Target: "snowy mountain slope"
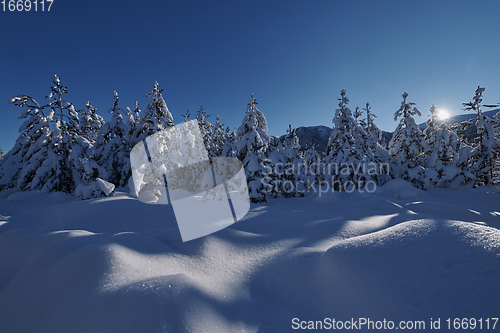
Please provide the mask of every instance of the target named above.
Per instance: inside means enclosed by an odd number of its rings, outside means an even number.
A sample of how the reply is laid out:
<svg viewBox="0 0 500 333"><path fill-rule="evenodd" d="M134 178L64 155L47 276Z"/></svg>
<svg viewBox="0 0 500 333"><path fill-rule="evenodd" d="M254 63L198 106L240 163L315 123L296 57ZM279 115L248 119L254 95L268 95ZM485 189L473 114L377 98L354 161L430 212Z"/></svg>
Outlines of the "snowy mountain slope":
<svg viewBox="0 0 500 333"><path fill-rule="evenodd" d="M320 125L321 126L317 126L301 127L296 128L296 134L299 139L299 143L301 147L311 146L314 145L315 149L323 152L325 152L332 129L333 128ZM285 135L282 135L279 139L283 142L285 138Z"/></svg>
<svg viewBox="0 0 500 333"><path fill-rule="evenodd" d="M309 320L364 318L394 320L424 320L428 326L430 319L454 317L497 317L500 306L500 195L484 188L465 191L436 190L423 192L400 180L394 180L379 188L374 194L344 193L330 203L313 196L283 200L271 200L267 205L255 205L243 220L214 234L188 242L182 243L170 206L145 205L122 191L107 199L80 201L56 194L46 197L19 194L0 201L0 332L292 332L292 319Z"/></svg>
<svg viewBox="0 0 500 333"><path fill-rule="evenodd" d="M319 152L326 152L328 141L332 131L332 128L330 127L320 125L316 126L300 127L296 128L296 134L299 139L299 143L302 147L311 146L314 142L315 149ZM392 133L382 131L383 141L384 139L388 143L392 137ZM283 142L285 138L285 135L281 135L280 140Z"/></svg>
<svg viewBox="0 0 500 333"><path fill-rule="evenodd" d="M472 119L474 119L478 116L474 113L470 113L472 112L465 113L464 111L464 113L457 115L453 116L446 120L446 123L450 125L459 123ZM496 113L500 112L500 109L496 109L492 110L483 112L484 114L490 118L494 118L493 117ZM419 124L419 128L422 130L426 128L427 126L426 121L422 122L424 123ZM438 119L436 123L441 124L442 121Z"/></svg>

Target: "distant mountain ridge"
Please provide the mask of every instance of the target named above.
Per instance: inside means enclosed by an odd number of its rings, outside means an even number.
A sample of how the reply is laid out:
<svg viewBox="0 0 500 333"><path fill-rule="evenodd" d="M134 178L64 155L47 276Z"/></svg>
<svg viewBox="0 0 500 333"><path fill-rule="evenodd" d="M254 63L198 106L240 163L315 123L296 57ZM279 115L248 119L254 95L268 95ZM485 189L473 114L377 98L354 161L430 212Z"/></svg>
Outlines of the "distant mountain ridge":
<svg viewBox="0 0 500 333"><path fill-rule="evenodd" d="M316 126L299 127L295 129L301 147L308 147L313 145L318 152L326 152L328 141L332 131L331 127L320 125ZM464 113L449 118L446 123L451 125L472 119L476 117L476 113ZM382 138L381 143L387 146L392 137L393 133L391 132L382 131ZM493 110L487 111L483 113L491 119L500 109ZM418 126L421 130L425 129L427 125L425 121ZM285 135L279 137L280 141L284 141ZM442 121L438 121L439 125Z"/></svg>

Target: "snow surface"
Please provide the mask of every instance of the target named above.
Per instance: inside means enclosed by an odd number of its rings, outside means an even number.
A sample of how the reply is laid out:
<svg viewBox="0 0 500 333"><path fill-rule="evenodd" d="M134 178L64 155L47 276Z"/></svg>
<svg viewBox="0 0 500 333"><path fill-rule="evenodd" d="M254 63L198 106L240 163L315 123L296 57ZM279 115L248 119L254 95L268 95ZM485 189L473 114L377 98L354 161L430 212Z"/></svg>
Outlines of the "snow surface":
<svg viewBox="0 0 500 333"><path fill-rule="evenodd" d="M318 195L299 198L269 200L268 204L254 204L244 219L214 234L182 243L171 206L145 204L119 189L112 197L83 201L61 194L15 193L5 198L0 195L0 332L291 332L293 318L308 320L364 318L394 320L422 320L454 318L499 318L500 301L500 195L491 189L444 190L421 191L401 180L394 180L370 193L343 193L327 196L322 201Z"/></svg>

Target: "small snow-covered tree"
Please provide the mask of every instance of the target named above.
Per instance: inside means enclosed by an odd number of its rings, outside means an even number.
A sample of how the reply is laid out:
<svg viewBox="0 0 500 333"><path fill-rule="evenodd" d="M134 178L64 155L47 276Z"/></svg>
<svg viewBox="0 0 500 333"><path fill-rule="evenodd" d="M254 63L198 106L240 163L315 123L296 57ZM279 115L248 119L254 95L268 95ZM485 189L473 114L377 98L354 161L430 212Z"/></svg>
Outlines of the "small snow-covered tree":
<svg viewBox="0 0 500 333"><path fill-rule="evenodd" d="M201 134L206 148L209 155L209 157L211 157L215 156L214 154L212 141L213 125L206 119L211 116L209 114L208 116L201 105L200 108L197 112L196 117Z"/></svg>
<svg viewBox="0 0 500 333"><path fill-rule="evenodd" d="M282 152L284 149L282 143L278 137L270 137L269 143L267 147L264 172L263 173L264 189L268 197L275 198L281 196L281 188L284 176L285 160Z"/></svg>
<svg viewBox="0 0 500 333"><path fill-rule="evenodd" d="M113 94L113 105L108 112L111 113L111 119L103 125L99 131L97 144L94 150L99 164L103 169L105 174L105 179L117 186L125 186L131 173L130 162L130 147L127 141L127 127L123 120L121 110L118 106L119 95L116 91Z"/></svg>
<svg viewBox="0 0 500 333"><path fill-rule="evenodd" d="M382 132L377 126L374 121L377 116L371 112L371 108L369 103L367 101L365 108L362 109L366 111L366 117L363 122L366 126L366 131L368 140L368 144L371 150L374 152L376 151L377 143L381 140L382 136Z"/></svg>
<svg viewBox="0 0 500 333"><path fill-rule="evenodd" d="M284 170L281 188L282 196L286 198L304 196L305 188L305 182L308 180L300 150L299 140L294 129L293 130L290 124L285 136L283 144Z"/></svg>
<svg viewBox="0 0 500 333"><path fill-rule="evenodd" d="M146 107L141 113L141 116L136 129L134 136L138 142L144 139L148 136L158 131L174 126L173 118L162 95L163 89L159 89L159 85L156 81L153 85L153 90L147 94L146 98L151 97L150 101Z"/></svg>
<svg viewBox="0 0 500 333"><path fill-rule="evenodd" d="M481 105L483 92L485 91L485 87L478 87L475 92L473 99L469 102L462 103L465 111L473 111L477 113L477 119L475 123L477 134L476 140L472 143L472 147L463 147L460 152L459 164L475 175L476 179L475 185L479 186L483 186L495 183L496 179L495 171L500 154L500 141L495 135L494 122L482 112Z"/></svg>
<svg viewBox="0 0 500 333"><path fill-rule="evenodd" d="M434 146L434 142L436 141L436 138L438 127L436 122L437 118L437 111L435 105L433 104L430 109L429 118L426 123L426 127L423 132L425 139L428 144L430 149L432 150Z"/></svg>
<svg viewBox="0 0 500 333"><path fill-rule="evenodd" d="M224 146L226 142L226 133L224 129L224 125L220 122L220 117L221 116L217 115L216 120L213 131L211 140L212 144L213 155L216 156L221 156Z"/></svg>
<svg viewBox="0 0 500 333"><path fill-rule="evenodd" d="M80 117L79 121L80 123L80 131L81 135L92 143L96 141L97 137L97 133L104 123L102 116L98 115L96 112L97 109L91 105L88 100L85 104L86 108L79 111Z"/></svg>
<svg viewBox="0 0 500 333"><path fill-rule="evenodd" d="M389 143L389 153L393 159L401 168L399 171L403 172L407 169L423 165L427 152L430 150L423 134L416 123L413 117L415 115L421 116L420 111L415 107L415 103L407 101L408 94L406 92L402 94L403 100L399 109L395 112L394 119L396 122L399 117L402 117Z"/></svg>
<svg viewBox="0 0 500 333"><path fill-rule="evenodd" d="M264 184L264 173L266 160L264 155L263 148L265 148L256 141L254 141L249 150L243 162L244 167L248 184L249 197L251 202L255 203L266 202L266 192ZM253 138L256 140L256 137Z"/></svg>
<svg viewBox="0 0 500 333"><path fill-rule="evenodd" d="M253 144L265 147L268 143L270 138L268 134L267 121L262 112L256 108L257 103L253 94L251 94L251 98L247 106L246 113L241 126L236 130L235 145L237 156L240 160L243 160L251 148Z"/></svg>
<svg viewBox="0 0 500 333"><path fill-rule="evenodd" d="M306 165L305 173L307 181L306 184L306 191L310 192L312 187L315 186L317 187L321 185L324 179L323 174L324 163L319 153L316 151L314 141L313 141L309 147L306 147L303 159L305 167Z"/></svg>
<svg viewBox="0 0 500 333"><path fill-rule="evenodd" d="M225 130L225 140L222 151L220 156L225 157L237 157L237 154L235 144L235 130L231 131L229 127L227 126Z"/></svg>
<svg viewBox="0 0 500 333"><path fill-rule="evenodd" d="M1 147L0 148L0 161L5 155L5 153Z"/></svg>

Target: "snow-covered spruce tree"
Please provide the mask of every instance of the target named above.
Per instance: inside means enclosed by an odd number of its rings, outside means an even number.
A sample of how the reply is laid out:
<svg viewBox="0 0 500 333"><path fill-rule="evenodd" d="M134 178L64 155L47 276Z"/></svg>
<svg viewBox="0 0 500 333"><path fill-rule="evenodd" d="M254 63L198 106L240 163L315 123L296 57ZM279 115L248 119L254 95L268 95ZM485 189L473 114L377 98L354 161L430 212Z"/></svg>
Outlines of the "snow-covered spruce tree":
<svg viewBox="0 0 500 333"><path fill-rule="evenodd" d="M366 118L360 121L361 126L365 128L367 138L366 143L372 152L373 154L373 161L376 165L377 172L371 173L372 178L376 181L379 186L391 179L390 172L390 156L386 148L380 144L382 137L382 132L375 123L375 119L377 116L371 112L371 105L367 102L364 109L366 112Z"/></svg>
<svg viewBox="0 0 500 333"><path fill-rule="evenodd" d="M250 102L248 103L246 113L241 125L237 130L234 145L237 157L242 161L245 168L251 202L261 202L265 201L265 191L263 177L263 172L266 161L264 154L270 139L267 133L267 122L262 112L258 110L256 106L257 103L252 93Z"/></svg>
<svg viewBox="0 0 500 333"><path fill-rule="evenodd" d="M80 131L81 135L91 142L95 143L99 129L104 125L104 121L102 117L96 113L96 108L91 105L89 101L85 103L86 108L82 110L79 110L80 120Z"/></svg>
<svg viewBox="0 0 500 333"><path fill-rule="evenodd" d="M163 89L159 89L159 85L156 81L153 85L153 90L147 94L146 98L151 97L150 101L146 107L142 112L136 128L133 141L138 142L144 139L150 135L174 125L172 116L162 95Z"/></svg>
<svg viewBox="0 0 500 333"><path fill-rule="evenodd" d="M257 141L257 137L254 136L254 141L248 150L243 163L248 184L249 198L253 203L266 202L266 190L264 177L264 171L266 167L266 159L264 153L264 146L259 144Z"/></svg>
<svg viewBox="0 0 500 333"><path fill-rule="evenodd" d="M477 137L472 147L463 147L460 151L459 165L465 168L476 176L475 186L484 186L496 183L496 179L495 171L500 154L500 140L495 137L494 122L488 117L484 115L481 109L482 95L485 90L485 87L478 87L475 92L473 99L469 102L462 103L465 111L473 111L477 113L477 119L475 123L477 132Z"/></svg>
<svg viewBox="0 0 500 333"><path fill-rule="evenodd" d="M276 198L281 196L281 192L282 184L284 177L285 159L282 152L284 149L282 143L278 137L274 136L270 138L265 155L266 155L264 172L263 173L263 178L266 195L271 198Z"/></svg>
<svg viewBox="0 0 500 333"><path fill-rule="evenodd" d="M456 133L443 121L435 133L435 138L433 144L433 151L427 160L428 168L425 172L427 177L425 178L428 182L427 187L455 188L459 185L468 183L475 178L470 172L458 168L456 164L459 158L459 152L461 145L461 143Z"/></svg>
<svg viewBox="0 0 500 333"><path fill-rule="evenodd" d="M342 88L341 96L338 108L333 119L334 126L328 142L325 165L325 180L336 190L342 191L343 189L362 188L366 183L372 179L366 169L370 163L374 161L373 153L367 145L367 137L366 133L356 122L353 118L351 110L347 106L349 99L346 95L346 90Z"/></svg>
<svg viewBox="0 0 500 333"><path fill-rule="evenodd" d="M60 79L56 74L53 80L53 86L51 86L51 93L46 97L52 100L42 107L45 109L49 109L47 118L55 122L53 130L48 141L47 152L46 157L43 161L42 165L37 168L35 175L30 183L29 189L34 190L40 189L46 192L59 191L69 193L73 193L75 186L75 172L70 155L72 151L72 146L74 142L74 137L80 134L78 113L72 104L64 100L64 95L68 92L66 87L62 86Z"/></svg>
<svg viewBox="0 0 500 333"><path fill-rule="evenodd" d="M136 100L134 110L131 110L128 106L126 109L126 115L124 121L126 128L126 138L130 149L129 150L133 148L139 141L135 136L138 131L137 130L140 122L141 116L141 111L139 107L139 104Z"/></svg>
<svg viewBox="0 0 500 333"><path fill-rule="evenodd" d="M435 105L433 104L430 109L429 118L426 123L426 127L423 132L426 141L429 146L430 149L433 150L437 132L438 128L436 121L437 119L437 111Z"/></svg>
<svg viewBox="0 0 500 333"><path fill-rule="evenodd" d="M236 134L235 133L235 128L232 132L228 126L227 126L225 130L225 141L223 146L222 151L220 156L225 157L236 157L237 155L235 144L235 138Z"/></svg>
<svg viewBox="0 0 500 333"><path fill-rule="evenodd" d="M213 131L211 140L212 144L213 155L219 157L217 156L221 156L223 150L226 142L226 137L225 135L226 133L224 129L224 125L220 122L220 117L221 116L217 115L216 120Z"/></svg>
<svg viewBox="0 0 500 333"><path fill-rule="evenodd" d="M5 155L5 153L1 147L0 148L0 162L1 160Z"/></svg>
<svg viewBox="0 0 500 333"><path fill-rule="evenodd" d="M268 134L267 126L267 122L262 112L256 108L257 103L252 92L251 98L247 106L246 113L241 126L236 130L235 145L237 156L240 160L244 160L253 144L265 147L268 143L270 138Z"/></svg>
<svg viewBox="0 0 500 333"><path fill-rule="evenodd" d="M201 105L200 108L197 112L196 117L197 122L198 120L198 125L200 129L201 134L209 157L211 157L215 156L214 154L212 140L212 136L213 130L212 132L213 125L206 119L211 116L209 114L208 116Z"/></svg>
<svg viewBox="0 0 500 333"><path fill-rule="evenodd" d="M416 186L422 188L423 182L421 175L427 154L430 149L423 134L416 123L413 117L415 115L421 116L420 111L415 107L415 103L407 101L408 94L406 92L402 94L403 100L399 109L395 112L394 119L396 122L399 117L402 117L389 143L389 152L395 164L394 176L402 178L411 182Z"/></svg>
<svg viewBox="0 0 500 333"><path fill-rule="evenodd" d="M17 188L23 190L27 190L31 189L31 183L38 169L46 158L50 139L51 131L49 125L50 118L45 115L43 111L46 106L40 106L38 102L31 97L26 95L22 95L11 98L9 102L20 107L26 107L19 118L26 119L19 129L20 134L13 148L3 157L3 161L0 167L0 190ZM52 111L49 115L53 115Z"/></svg>
<svg viewBox="0 0 500 333"><path fill-rule="evenodd" d="M113 94L113 105L108 112L111 113L111 119L102 126L98 133L98 140L94 150L97 157L99 166L103 168L105 175L105 179L118 187L122 187L126 185L131 174L130 161L130 151L131 147L127 141L127 127L123 120L122 111L118 106L119 95L116 91Z"/></svg>
<svg viewBox="0 0 500 333"><path fill-rule="evenodd" d="M282 153L284 158L284 173L282 179L282 184L280 188L282 193L282 196L286 198L291 197L299 197L304 196L305 188L305 183L307 179L305 168L301 154L299 141L294 128L293 130L290 124L285 136L283 144L283 149Z"/></svg>
<svg viewBox="0 0 500 333"><path fill-rule="evenodd" d="M318 153L315 148L315 144L314 139L309 147L306 147L303 158L304 163L306 167L305 173L306 177L306 191L310 192L312 187L316 185L316 188L321 185L324 179L323 175L323 171L324 163L321 157Z"/></svg>

